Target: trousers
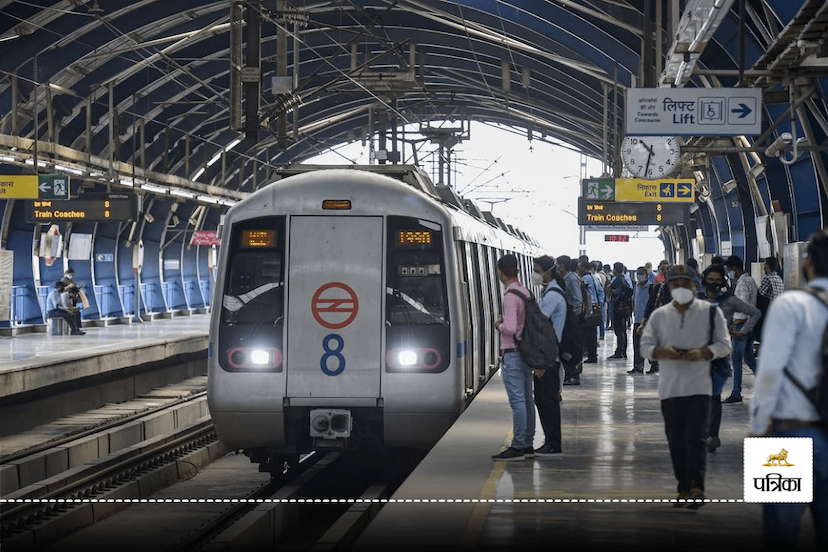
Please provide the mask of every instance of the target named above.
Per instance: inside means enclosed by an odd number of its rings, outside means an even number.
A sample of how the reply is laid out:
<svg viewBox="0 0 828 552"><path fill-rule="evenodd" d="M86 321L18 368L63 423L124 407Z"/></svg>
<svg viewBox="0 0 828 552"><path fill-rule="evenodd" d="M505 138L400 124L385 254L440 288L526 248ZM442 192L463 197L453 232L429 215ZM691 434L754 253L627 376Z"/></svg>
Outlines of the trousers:
<svg viewBox="0 0 828 552"><path fill-rule="evenodd" d="M545 436L544 445L548 445L554 450L561 450L561 414L559 396L561 382L560 378L561 366L559 362L554 368L545 370L542 377L534 376L534 400Z"/></svg>
<svg viewBox="0 0 828 552"><path fill-rule="evenodd" d="M675 476L678 483L677 488L679 493L688 492L695 486L703 490L706 468L706 440L708 436L711 397L707 395L694 395L683 397L677 397L661 400L661 408L665 423L665 429Z"/></svg>

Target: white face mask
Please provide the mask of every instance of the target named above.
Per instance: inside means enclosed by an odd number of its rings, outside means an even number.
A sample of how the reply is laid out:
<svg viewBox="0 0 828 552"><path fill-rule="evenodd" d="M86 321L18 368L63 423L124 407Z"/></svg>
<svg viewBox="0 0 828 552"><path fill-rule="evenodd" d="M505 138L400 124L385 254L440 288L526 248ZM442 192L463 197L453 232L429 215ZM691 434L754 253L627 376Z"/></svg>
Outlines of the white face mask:
<svg viewBox="0 0 828 552"><path fill-rule="evenodd" d="M537 273L538 272L532 272L531 275L531 281L533 285L543 285L543 279L542 275Z"/></svg>
<svg viewBox="0 0 828 552"><path fill-rule="evenodd" d="M727 270L727 275L730 280L735 280L736 278L736 273L732 270Z"/></svg>
<svg viewBox="0 0 828 552"><path fill-rule="evenodd" d="M684 305L689 303L693 300L694 296L693 291L689 289L685 288L676 288L671 291L672 298L678 303Z"/></svg>

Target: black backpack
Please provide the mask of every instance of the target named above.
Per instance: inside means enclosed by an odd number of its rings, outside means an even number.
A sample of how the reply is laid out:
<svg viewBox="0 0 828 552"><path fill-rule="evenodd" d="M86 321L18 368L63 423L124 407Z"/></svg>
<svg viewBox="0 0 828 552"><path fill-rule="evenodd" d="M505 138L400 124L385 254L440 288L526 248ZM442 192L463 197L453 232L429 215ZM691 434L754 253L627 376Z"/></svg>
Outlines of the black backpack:
<svg viewBox="0 0 828 552"><path fill-rule="evenodd" d="M517 348L526 364L535 369L545 369L554 366L558 358L558 341L552 323L541 311L536 301L531 295L527 297L515 289L510 289L506 293L512 293L524 300L525 310L525 317L524 326L521 336L517 341Z"/></svg>
<svg viewBox="0 0 828 552"><path fill-rule="evenodd" d="M580 320L578 315L566 304L566 318L561 340L558 345L560 361L566 366L572 368L577 366L582 362L585 349L585 340ZM554 291L560 294L566 300L564 292L558 288L550 288Z"/></svg>
<svg viewBox="0 0 828 552"><path fill-rule="evenodd" d="M822 339L821 358L823 370L821 378L816 387L810 389L806 389L803 384L790 373L787 366L784 369L784 373L800 390L815 407L824 424L828 424L828 326L827 324ZM828 293L814 287L809 287L804 290L811 294L828 307Z"/></svg>

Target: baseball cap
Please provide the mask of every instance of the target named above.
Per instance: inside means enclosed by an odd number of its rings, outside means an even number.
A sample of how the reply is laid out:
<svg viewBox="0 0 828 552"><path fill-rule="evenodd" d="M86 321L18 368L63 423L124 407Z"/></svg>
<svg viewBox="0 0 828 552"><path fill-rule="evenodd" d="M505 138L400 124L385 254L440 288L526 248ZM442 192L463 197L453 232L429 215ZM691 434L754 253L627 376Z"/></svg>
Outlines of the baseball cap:
<svg viewBox="0 0 828 552"><path fill-rule="evenodd" d="M684 279L695 280L696 276L696 271L690 267L681 263L680 265L676 265L670 268L667 278L667 283L679 279Z"/></svg>

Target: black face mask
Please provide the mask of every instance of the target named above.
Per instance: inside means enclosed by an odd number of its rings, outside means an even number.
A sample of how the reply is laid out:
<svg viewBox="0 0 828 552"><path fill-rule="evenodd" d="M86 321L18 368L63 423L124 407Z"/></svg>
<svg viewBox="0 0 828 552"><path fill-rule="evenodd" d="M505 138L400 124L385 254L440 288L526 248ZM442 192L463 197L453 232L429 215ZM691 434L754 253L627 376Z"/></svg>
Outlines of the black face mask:
<svg viewBox="0 0 828 552"><path fill-rule="evenodd" d="M716 282L714 283L705 283L705 288L708 292L713 293L718 293L724 286L724 284Z"/></svg>

